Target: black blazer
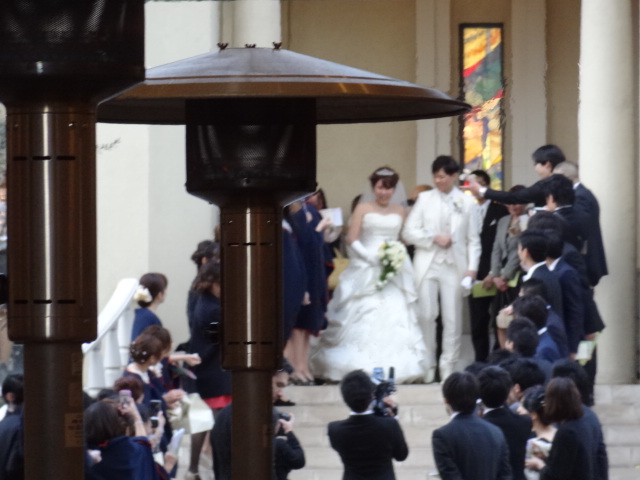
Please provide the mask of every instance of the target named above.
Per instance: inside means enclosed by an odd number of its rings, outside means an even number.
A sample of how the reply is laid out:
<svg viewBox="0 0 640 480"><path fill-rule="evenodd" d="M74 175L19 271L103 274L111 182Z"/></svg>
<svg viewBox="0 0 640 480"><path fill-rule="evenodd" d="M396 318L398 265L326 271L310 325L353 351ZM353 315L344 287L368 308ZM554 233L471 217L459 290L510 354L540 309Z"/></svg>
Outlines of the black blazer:
<svg viewBox="0 0 640 480"><path fill-rule="evenodd" d="M392 459L402 461L407 458L409 451L401 427L396 419L388 417L381 417L371 414L365 415L352 415L346 420L331 422L328 426L328 433L331 446L340 456L344 466L343 480L395 480Z"/></svg>
<svg viewBox="0 0 640 480"><path fill-rule="evenodd" d="M577 210L572 206L566 206L552 212L564 220L564 241L569 243L576 247L577 251L582 251L584 247L586 239L588 235L588 219L578 210Z"/></svg>
<svg viewBox="0 0 640 480"><path fill-rule="evenodd" d="M575 199L574 208L578 211L585 215L588 220L587 226L586 249L585 257L589 281L592 286L596 286L601 277L607 275L608 271L605 253L603 244L599 218L600 211L598 201L591 191L580 183L575 189Z"/></svg>
<svg viewBox="0 0 640 480"><path fill-rule="evenodd" d="M560 424L554 438L545 468L541 471L540 480L574 479L587 480L597 480L606 479L608 475L603 465L600 450L601 432L599 438L585 407L585 414L581 418Z"/></svg>
<svg viewBox="0 0 640 480"><path fill-rule="evenodd" d="M432 445L435 462L442 480L464 479L483 480L509 480L513 478L509 459L509 451L502 431L497 427L477 417L475 414L459 414L446 425L434 431L432 435Z"/></svg>
<svg viewBox="0 0 640 480"><path fill-rule="evenodd" d="M526 188L512 192L507 192L487 189L484 195L486 199L497 201L504 204L524 204L533 203L537 206L543 206L546 202L546 184L549 178L545 178Z"/></svg>
<svg viewBox="0 0 640 480"><path fill-rule="evenodd" d="M482 229L480 233L481 253L477 275L478 280L484 279L491 269L491 260L498 220L509 214L505 206L492 201L487 208L487 211L483 220Z"/></svg>
<svg viewBox="0 0 640 480"><path fill-rule="evenodd" d="M498 427L503 432L509 451L510 462L514 480L525 480L524 469L524 464L527 440L531 438L532 428L531 418L527 415L520 415L513 412L508 408L504 406L490 411L482 417L487 421Z"/></svg>

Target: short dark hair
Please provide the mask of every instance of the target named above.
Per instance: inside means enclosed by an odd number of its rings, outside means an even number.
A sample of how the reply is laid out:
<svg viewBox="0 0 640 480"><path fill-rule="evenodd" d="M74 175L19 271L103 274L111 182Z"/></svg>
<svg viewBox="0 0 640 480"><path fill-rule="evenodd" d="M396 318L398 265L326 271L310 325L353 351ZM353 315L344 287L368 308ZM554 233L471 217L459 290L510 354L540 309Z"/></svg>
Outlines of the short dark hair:
<svg viewBox="0 0 640 480"><path fill-rule="evenodd" d="M548 250L547 251L547 257L555 260L561 257L563 252L564 245L564 241L562 237L561 233L555 230L545 229L544 233L547 239Z"/></svg>
<svg viewBox="0 0 640 480"><path fill-rule="evenodd" d="M453 157L444 155L440 155L433 161L432 166L432 173L435 174L442 169L448 175L452 175L458 173L460 170L460 165Z"/></svg>
<svg viewBox="0 0 640 480"><path fill-rule="evenodd" d="M535 355L537 347L538 347L539 339L535 324L530 319L523 317L519 317L512 320L507 328L506 333L507 339L512 342L513 342L515 351L524 357L532 357Z"/></svg>
<svg viewBox="0 0 640 480"><path fill-rule="evenodd" d="M395 188L399 180L399 175L394 170L387 166L385 166L377 169L369 176L369 180L372 188L380 181L382 181L382 185L386 188Z"/></svg>
<svg viewBox="0 0 640 480"><path fill-rule="evenodd" d="M24 376L21 374L9 374L4 380L2 384L2 395L6 402L6 394L12 393L14 397L13 403L16 405L21 405L24 401Z"/></svg>
<svg viewBox="0 0 640 480"><path fill-rule="evenodd" d="M476 402L479 396L479 389L478 382L474 375L468 372L453 372L445 381L442 388L444 398L454 411L466 414L473 413L476 407Z"/></svg>
<svg viewBox="0 0 640 480"><path fill-rule="evenodd" d="M533 152L532 157L535 163L545 164L550 162L552 166L552 169L559 164L566 161L565 155L560 148L552 144L548 144L540 147Z"/></svg>
<svg viewBox="0 0 640 480"><path fill-rule="evenodd" d="M518 242L522 248L527 250L532 260L537 263L544 261L547 256L548 245L546 237L543 232L541 232L534 230L525 230L518 239Z"/></svg>
<svg viewBox="0 0 640 480"><path fill-rule="evenodd" d="M563 237L566 226L566 221L561 217L549 211L536 211L536 213L528 219L527 230L547 230L547 229L559 231Z"/></svg>
<svg viewBox="0 0 640 480"><path fill-rule="evenodd" d="M490 177L486 171L482 170L475 170L471 172L471 175L473 175L476 177L482 178L486 186L490 186L491 181Z"/></svg>
<svg viewBox="0 0 640 480"><path fill-rule="evenodd" d="M375 386L369 376L363 370L355 370L345 375L340 384L340 390L344 401L351 410L357 413L365 412L372 402Z"/></svg>
<svg viewBox="0 0 640 480"><path fill-rule="evenodd" d="M591 391L591 385L587 374L583 367L578 363L569 359L563 359L555 362L552 371L552 377L561 377L570 378L573 380L581 395L582 403L588 405L592 404Z"/></svg>
<svg viewBox="0 0 640 480"><path fill-rule="evenodd" d="M168 285L167 277L161 273L146 273L140 278L139 283L143 287L147 288L151 296L151 301L147 302L140 300L137 302L141 308L147 308L159 294L165 291Z"/></svg>
<svg viewBox="0 0 640 480"><path fill-rule="evenodd" d="M580 394L573 380L567 377L557 377L551 379L545 390L545 413L549 423L560 423L581 418L584 412L581 399Z"/></svg>
<svg viewBox="0 0 640 480"><path fill-rule="evenodd" d="M470 364L464 368L464 371L472 374L477 377L480 372L484 369L489 366L486 362L478 361L474 361L474 362Z"/></svg>
<svg viewBox="0 0 640 480"><path fill-rule="evenodd" d="M487 363L490 365L498 365L505 361L511 359L516 355L514 353L508 350L500 348L502 349L494 350L490 352L487 358Z"/></svg>
<svg viewBox="0 0 640 480"><path fill-rule="evenodd" d="M512 381L514 385L519 385L521 391L525 391L526 389L536 385L543 385L546 379L544 373L536 362L528 358L518 358L507 364L506 362L500 365L510 373Z"/></svg>
<svg viewBox="0 0 640 480"><path fill-rule="evenodd" d="M515 317L524 317L530 319L538 330L546 326L548 315L547 302L539 295L530 295L528 294L517 297L512 304Z"/></svg>
<svg viewBox="0 0 640 480"><path fill-rule="evenodd" d="M512 386L512 381L508 372L504 369L498 366L489 366L482 370L478 375L479 390L480 396L484 405L490 408L497 408L503 405L506 401Z"/></svg>
<svg viewBox="0 0 640 480"><path fill-rule="evenodd" d="M559 206L573 205L575 201L575 193L572 182L568 178L561 174L554 174L549 177L544 185L545 197L553 196L555 203Z"/></svg>

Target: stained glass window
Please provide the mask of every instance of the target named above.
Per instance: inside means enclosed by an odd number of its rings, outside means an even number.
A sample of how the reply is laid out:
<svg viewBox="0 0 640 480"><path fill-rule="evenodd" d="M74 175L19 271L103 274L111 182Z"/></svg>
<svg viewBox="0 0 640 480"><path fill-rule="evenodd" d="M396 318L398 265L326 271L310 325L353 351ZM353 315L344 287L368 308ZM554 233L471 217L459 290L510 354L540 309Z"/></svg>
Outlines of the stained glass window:
<svg viewBox="0 0 640 480"><path fill-rule="evenodd" d="M460 27L461 37L461 75L462 95L465 101L473 107L471 111L464 115L461 127L461 133L464 168L469 170L482 169L489 173L491 180L491 188L502 189L503 185L504 78L503 73L503 29L501 25L473 24L465 24Z"/></svg>

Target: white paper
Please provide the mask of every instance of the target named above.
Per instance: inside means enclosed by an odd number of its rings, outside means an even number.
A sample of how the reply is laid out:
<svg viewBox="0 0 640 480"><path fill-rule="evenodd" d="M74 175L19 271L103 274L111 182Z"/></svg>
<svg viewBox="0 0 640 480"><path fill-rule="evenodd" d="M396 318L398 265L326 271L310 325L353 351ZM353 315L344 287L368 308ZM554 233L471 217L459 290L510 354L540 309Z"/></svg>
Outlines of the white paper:
<svg viewBox="0 0 640 480"><path fill-rule="evenodd" d="M344 222L343 221L342 209L339 207L335 207L337 208L332 208L322 209L318 212L325 218L330 218L334 226L339 227L343 226Z"/></svg>

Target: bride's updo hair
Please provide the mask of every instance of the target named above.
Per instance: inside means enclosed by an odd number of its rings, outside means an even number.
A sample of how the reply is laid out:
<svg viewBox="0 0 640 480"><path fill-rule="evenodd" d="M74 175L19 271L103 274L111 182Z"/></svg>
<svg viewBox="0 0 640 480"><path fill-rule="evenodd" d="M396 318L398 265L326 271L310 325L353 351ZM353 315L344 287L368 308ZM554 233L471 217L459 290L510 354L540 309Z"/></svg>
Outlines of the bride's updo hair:
<svg viewBox="0 0 640 480"><path fill-rule="evenodd" d="M399 176L394 170L387 166L379 168L371 174L369 178L372 188L379 182L377 181L382 181L382 185L386 188L395 188L399 180Z"/></svg>

